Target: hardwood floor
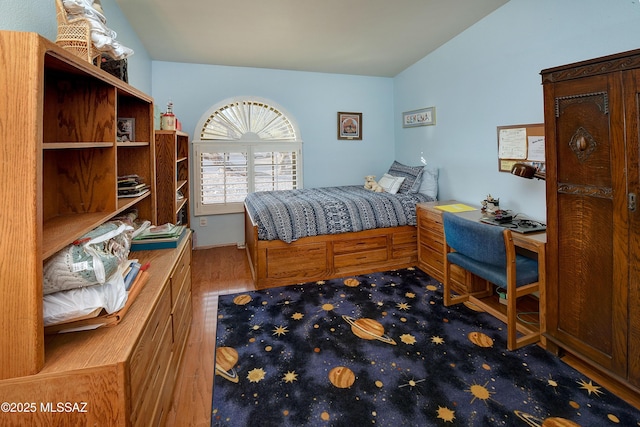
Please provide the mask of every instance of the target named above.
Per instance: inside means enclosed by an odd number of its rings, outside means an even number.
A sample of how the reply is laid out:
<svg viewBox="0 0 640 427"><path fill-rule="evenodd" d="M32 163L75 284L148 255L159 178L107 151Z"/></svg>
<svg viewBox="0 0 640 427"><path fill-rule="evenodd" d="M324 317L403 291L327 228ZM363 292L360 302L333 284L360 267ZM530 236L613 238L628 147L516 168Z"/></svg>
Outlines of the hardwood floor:
<svg viewBox="0 0 640 427"><path fill-rule="evenodd" d="M210 426L211 408L214 368L214 358L218 295L254 290L249 264L244 250L239 250L234 245L193 251L192 266L192 292L193 318L190 332L174 392L172 407L168 415L166 427L193 427Z"/></svg>
<svg viewBox="0 0 640 427"><path fill-rule="evenodd" d="M197 427L210 426L210 417L214 370L214 358L218 295L236 293L254 289L249 266L244 249L240 250L233 246L194 250L192 261L192 291L193 317L191 329L174 392L172 407L168 415L166 427ZM568 358L567 362L575 368L640 409L640 396L632 391L610 384L587 366L574 359Z"/></svg>

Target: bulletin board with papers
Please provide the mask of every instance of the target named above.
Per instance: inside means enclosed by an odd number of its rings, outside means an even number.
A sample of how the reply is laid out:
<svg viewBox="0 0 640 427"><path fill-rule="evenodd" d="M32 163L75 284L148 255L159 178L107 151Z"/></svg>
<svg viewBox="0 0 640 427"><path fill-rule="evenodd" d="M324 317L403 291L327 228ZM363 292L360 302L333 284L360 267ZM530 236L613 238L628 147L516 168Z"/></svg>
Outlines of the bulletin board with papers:
<svg viewBox="0 0 640 427"><path fill-rule="evenodd" d="M498 151L499 171L504 172L510 172L514 164L519 163L523 163L531 165L535 167L541 172L545 172L545 146L544 123L538 124L530 124L503 126L497 126Z"/></svg>

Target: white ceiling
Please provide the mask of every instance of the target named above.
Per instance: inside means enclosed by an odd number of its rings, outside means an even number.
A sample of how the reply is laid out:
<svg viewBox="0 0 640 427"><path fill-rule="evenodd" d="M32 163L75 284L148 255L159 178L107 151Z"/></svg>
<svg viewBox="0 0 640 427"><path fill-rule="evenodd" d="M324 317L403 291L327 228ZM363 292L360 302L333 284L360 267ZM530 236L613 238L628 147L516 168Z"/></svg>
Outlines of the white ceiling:
<svg viewBox="0 0 640 427"><path fill-rule="evenodd" d="M393 77L507 2L507 0L240 0L115 0L136 32L153 60L348 74Z"/></svg>

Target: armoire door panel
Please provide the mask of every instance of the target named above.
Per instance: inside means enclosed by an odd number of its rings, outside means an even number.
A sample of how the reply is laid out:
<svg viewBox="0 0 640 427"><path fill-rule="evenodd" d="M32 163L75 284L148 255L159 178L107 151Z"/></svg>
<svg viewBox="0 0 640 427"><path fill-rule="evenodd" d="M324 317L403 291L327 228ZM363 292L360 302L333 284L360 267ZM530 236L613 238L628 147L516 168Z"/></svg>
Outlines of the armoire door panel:
<svg viewBox="0 0 640 427"><path fill-rule="evenodd" d="M555 98L559 107L556 125L557 133L558 184L572 184L600 188L611 188L611 172L610 168L611 154L609 135L609 110L603 106L608 104L608 92L587 93Z"/></svg>
<svg viewBox="0 0 640 427"><path fill-rule="evenodd" d="M559 194L558 199L558 207L561 214L558 220L559 241L558 266L558 329L576 338L587 346L581 351L588 352L592 348L608 355L612 355L613 345L613 301L611 289L613 280L612 233L612 204L610 200L590 196L566 194Z"/></svg>
<svg viewBox="0 0 640 427"><path fill-rule="evenodd" d="M629 211L629 252L629 303L628 368L628 380L634 386L640 388L640 204L635 209ZM626 115L627 153L628 181L629 191L640 197L640 96L640 70L635 70L626 74L625 85L633 90L628 91Z"/></svg>

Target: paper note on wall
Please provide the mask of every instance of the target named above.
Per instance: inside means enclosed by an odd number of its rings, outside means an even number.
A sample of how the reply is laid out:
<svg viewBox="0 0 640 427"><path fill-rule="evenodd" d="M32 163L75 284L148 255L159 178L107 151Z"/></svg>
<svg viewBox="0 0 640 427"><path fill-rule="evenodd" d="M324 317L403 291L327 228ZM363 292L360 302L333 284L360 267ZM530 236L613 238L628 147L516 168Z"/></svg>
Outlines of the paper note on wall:
<svg viewBox="0 0 640 427"><path fill-rule="evenodd" d="M528 136L528 155L527 160L532 161L541 162L545 161L545 136Z"/></svg>
<svg viewBox="0 0 640 427"><path fill-rule="evenodd" d="M527 159L527 141L526 128L514 128L512 129L501 129L499 133L499 158L514 159Z"/></svg>

